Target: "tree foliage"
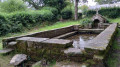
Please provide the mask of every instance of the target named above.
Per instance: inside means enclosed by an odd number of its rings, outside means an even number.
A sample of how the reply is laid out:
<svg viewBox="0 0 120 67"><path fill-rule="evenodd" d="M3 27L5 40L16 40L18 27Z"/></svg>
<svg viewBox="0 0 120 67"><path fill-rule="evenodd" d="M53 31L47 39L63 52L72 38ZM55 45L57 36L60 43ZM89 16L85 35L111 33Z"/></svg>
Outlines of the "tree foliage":
<svg viewBox="0 0 120 67"><path fill-rule="evenodd" d="M36 9L40 9L44 4L44 0L24 0L22 1L28 2L30 6L34 7Z"/></svg>
<svg viewBox="0 0 120 67"><path fill-rule="evenodd" d="M27 7L22 0L8 0L0 3L0 8L2 12L10 12L19 11L23 11L27 9Z"/></svg>
<svg viewBox="0 0 120 67"><path fill-rule="evenodd" d="M22 0L29 3L29 5L31 5L36 9L41 9L41 7L46 6L54 7L58 9L59 10L63 9L66 5L65 0Z"/></svg>
<svg viewBox="0 0 120 67"><path fill-rule="evenodd" d="M63 9L66 5L66 4L65 0L44 0L44 2L45 6L49 6L57 8L59 10Z"/></svg>

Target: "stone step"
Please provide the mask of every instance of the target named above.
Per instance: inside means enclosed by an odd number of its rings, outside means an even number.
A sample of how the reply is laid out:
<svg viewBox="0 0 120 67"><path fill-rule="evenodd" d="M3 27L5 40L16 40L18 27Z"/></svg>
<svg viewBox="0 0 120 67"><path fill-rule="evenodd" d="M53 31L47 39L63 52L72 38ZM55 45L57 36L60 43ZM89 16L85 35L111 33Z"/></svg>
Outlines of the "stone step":
<svg viewBox="0 0 120 67"><path fill-rule="evenodd" d="M11 64L15 66L19 65L20 64L26 60L27 60L27 55L23 54L17 54L11 59L10 64Z"/></svg>
<svg viewBox="0 0 120 67"><path fill-rule="evenodd" d="M17 42L13 41L11 42L10 43L9 41L8 46L13 46L17 44Z"/></svg>
<svg viewBox="0 0 120 67"><path fill-rule="evenodd" d="M80 49L72 48L71 48L64 50L64 53L67 54L82 54L82 50Z"/></svg>
<svg viewBox="0 0 120 67"><path fill-rule="evenodd" d="M9 48L7 49L0 50L1 55L2 54L6 54L12 52L14 49Z"/></svg>
<svg viewBox="0 0 120 67"><path fill-rule="evenodd" d="M83 51L81 49L73 48L69 48L65 50L64 49L64 53L66 57L66 59L67 59L71 61L77 62L81 62L85 60L86 58L86 56L85 56Z"/></svg>
<svg viewBox="0 0 120 67"><path fill-rule="evenodd" d="M15 41L11 41L13 42L10 42L7 44L12 46L17 44L17 42Z"/></svg>

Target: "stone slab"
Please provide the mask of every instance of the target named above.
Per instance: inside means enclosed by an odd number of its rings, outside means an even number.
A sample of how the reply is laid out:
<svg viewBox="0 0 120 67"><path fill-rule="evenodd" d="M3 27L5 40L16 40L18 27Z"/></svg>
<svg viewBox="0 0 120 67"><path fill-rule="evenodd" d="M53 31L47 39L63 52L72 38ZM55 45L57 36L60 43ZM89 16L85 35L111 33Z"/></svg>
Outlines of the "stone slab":
<svg viewBox="0 0 120 67"><path fill-rule="evenodd" d="M1 50L0 51L1 54L5 54L10 52L14 50L10 48Z"/></svg>
<svg viewBox="0 0 120 67"><path fill-rule="evenodd" d="M21 63L26 60L27 60L27 55L23 54L17 54L11 59L10 64L11 64L15 66L19 65Z"/></svg>
<svg viewBox="0 0 120 67"><path fill-rule="evenodd" d="M48 38L43 38L31 37L21 37L23 38L18 38L17 41L34 41L32 42L36 41L34 42L39 42L50 39Z"/></svg>
<svg viewBox="0 0 120 67"><path fill-rule="evenodd" d="M70 49L64 50L65 55L66 54L82 54L82 50L80 49L72 48L68 48Z"/></svg>
<svg viewBox="0 0 120 67"><path fill-rule="evenodd" d="M43 43L52 44L58 44L65 45L73 42L70 40L58 39L50 39L45 41L41 42Z"/></svg>
<svg viewBox="0 0 120 67"><path fill-rule="evenodd" d="M12 42L8 43L10 46L13 46L17 44L17 42Z"/></svg>

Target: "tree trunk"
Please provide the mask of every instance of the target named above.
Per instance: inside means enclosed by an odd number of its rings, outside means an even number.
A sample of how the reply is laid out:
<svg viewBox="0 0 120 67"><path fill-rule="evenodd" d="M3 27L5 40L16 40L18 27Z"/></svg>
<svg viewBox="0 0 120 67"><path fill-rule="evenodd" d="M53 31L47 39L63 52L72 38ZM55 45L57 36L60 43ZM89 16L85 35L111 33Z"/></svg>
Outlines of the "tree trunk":
<svg viewBox="0 0 120 67"><path fill-rule="evenodd" d="M75 20L79 19L78 18L78 1L80 0L75 0Z"/></svg>

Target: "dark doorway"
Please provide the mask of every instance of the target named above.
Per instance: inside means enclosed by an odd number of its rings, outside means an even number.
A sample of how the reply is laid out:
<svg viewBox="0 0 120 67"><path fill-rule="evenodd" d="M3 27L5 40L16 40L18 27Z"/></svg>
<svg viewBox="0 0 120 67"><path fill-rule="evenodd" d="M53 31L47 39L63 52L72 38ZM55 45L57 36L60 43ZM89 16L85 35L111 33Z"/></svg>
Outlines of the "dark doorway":
<svg viewBox="0 0 120 67"><path fill-rule="evenodd" d="M96 28L98 28L98 23L99 23L101 22L97 19L95 19L93 23L93 27Z"/></svg>

